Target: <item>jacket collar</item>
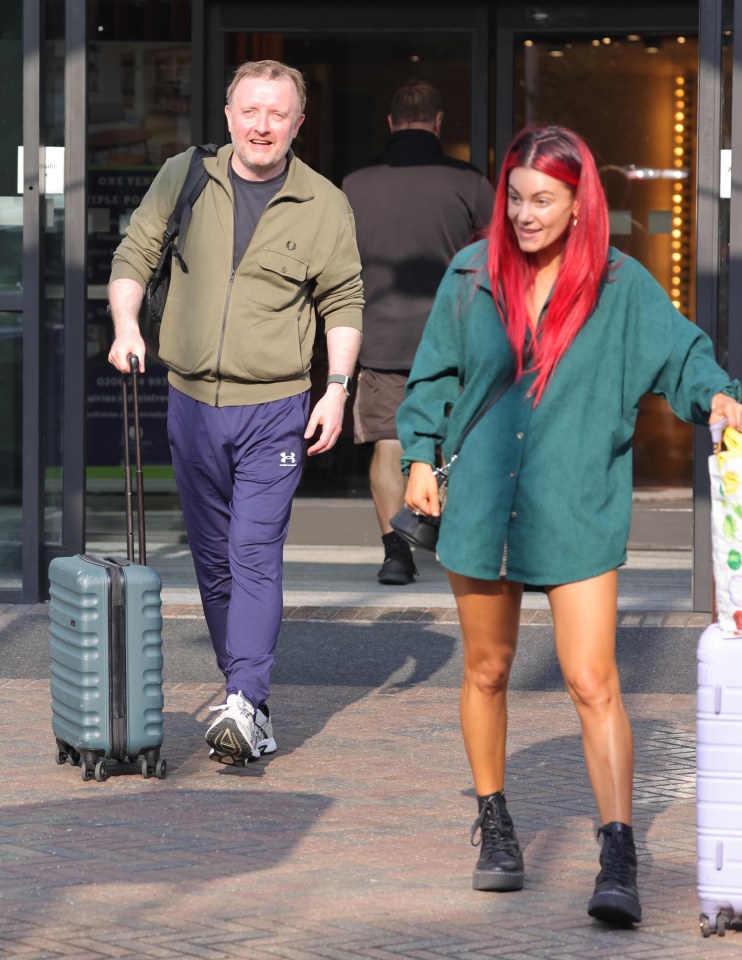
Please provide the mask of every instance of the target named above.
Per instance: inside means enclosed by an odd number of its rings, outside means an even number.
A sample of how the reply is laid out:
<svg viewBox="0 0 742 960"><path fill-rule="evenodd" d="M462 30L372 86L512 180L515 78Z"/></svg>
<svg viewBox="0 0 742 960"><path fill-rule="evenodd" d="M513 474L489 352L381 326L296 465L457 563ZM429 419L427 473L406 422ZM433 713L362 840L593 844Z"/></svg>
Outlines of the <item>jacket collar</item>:
<svg viewBox="0 0 742 960"><path fill-rule="evenodd" d="M487 255L488 246L487 242L483 242L476 246L469 262L455 268L455 272L459 274L468 275L475 281L478 286L492 294L490 278L487 269ZM609 245L607 256L607 266L609 270L618 266L623 258L621 252ZM550 302L553 290L549 294L545 306ZM605 281L605 276L601 283L601 288Z"/></svg>
<svg viewBox="0 0 742 960"><path fill-rule="evenodd" d="M487 255L489 247L488 241L480 241L472 246L468 262L461 264L454 269L457 274L468 275L470 279L474 281L477 287L481 288L491 293L491 286L489 274L487 268Z"/></svg>
<svg viewBox="0 0 742 960"><path fill-rule="evenodd" d="M439 138L430 131L416 128L399 130L392 133L382 154L378 159L379 162L397 165L435 163L440 160L443 152Z"/></svg>
<svg viewBox="0 0 742 960"><path fill-rule="evenodd" d="M289 149L287 154L288 168L286 181L276 197L283 199L291 199L301 202L313 199L314 193L308 172L309 168ZM220 148L215 157L209 157L204 160L204 167L209 175L223 186L231 198L232 190L228 172L234 150L231 142Z"/></svg>

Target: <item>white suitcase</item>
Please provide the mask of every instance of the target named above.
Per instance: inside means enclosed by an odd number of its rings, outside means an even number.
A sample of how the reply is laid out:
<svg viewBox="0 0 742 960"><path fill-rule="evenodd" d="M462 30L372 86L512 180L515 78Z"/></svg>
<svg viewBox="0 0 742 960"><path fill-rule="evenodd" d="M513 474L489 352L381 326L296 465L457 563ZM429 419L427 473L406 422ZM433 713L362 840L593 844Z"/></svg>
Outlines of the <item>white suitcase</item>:
<svg viewBox="0 0 742 960"><path fill-rule="evenodd" d="M742 636L726 636L718 624L714 623L703 632L698 645L698 684L696 722L697 736L697 783L696 788L697 810L698 884L701 934L706 938L714 932L721 936L729 929L742 930Z"/></svg>

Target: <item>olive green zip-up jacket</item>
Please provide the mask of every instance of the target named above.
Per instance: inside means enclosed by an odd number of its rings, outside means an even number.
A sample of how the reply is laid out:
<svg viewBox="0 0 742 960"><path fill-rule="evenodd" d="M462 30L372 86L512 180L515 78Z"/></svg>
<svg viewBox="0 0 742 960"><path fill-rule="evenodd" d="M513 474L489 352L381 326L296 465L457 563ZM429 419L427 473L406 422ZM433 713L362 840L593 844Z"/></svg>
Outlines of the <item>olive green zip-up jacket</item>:
<svg viewBox="0 0 742 960"><path fill-rule="evenodd" d="M210 179L194 206L182 251L187 273L173 260L172 277L160 334L160 356L169 369L170 384L191 398L216 406L254 404L292 396L308 389L317 313L328 330L337 325L361 329L363 300L353 215L344 194L289 151L287 181L265 210L239 266L232 272L234 233L233 194L228 172L233 149L231 143L203 162ZM165 226L178 198L193 152L193 147L165 162L135 213L113 258L111 280L129 278L145 287L157 262Z"/></svg>
<svg viewBox="0 0 742 960"><path fill-rule="evenodd" d="M559 584L587 579L625 563L632 504L632 442L641 396L649 391L665 397L679 418L699 424L707 423L714 394L721 392L742 400L742 386L716 363L711 339L675 309L663 289L638 262L610 248L608 273L594 310L558 364L538 406L534 407L530 392L533 372L512 384L471 430L451 467L438 544L439 559L445 568L473 578L498 579L501 574L518 583ZM514 368L514 358L503 324L497 314L486 271L488 242L482 241L456 254L441 284L408 380L406 398L396 416L404 470L414 461L434 464L437 444L449 460L463 432Z"/></svg>

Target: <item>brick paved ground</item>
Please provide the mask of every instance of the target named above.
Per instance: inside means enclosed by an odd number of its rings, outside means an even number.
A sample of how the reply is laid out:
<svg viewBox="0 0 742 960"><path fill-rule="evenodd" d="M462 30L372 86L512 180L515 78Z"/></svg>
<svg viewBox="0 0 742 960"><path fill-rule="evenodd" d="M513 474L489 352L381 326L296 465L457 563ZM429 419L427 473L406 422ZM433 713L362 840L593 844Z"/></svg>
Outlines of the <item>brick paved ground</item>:
<svg viewBox="0 0 742 960"><path fill-rule="evenodd" d="M469 881L476 854L467 841L475 807L458 727L455 689L406 685L397 678L398 686L356 687L279 684L271 696L280 751L240 772L210 763L202 734L209 705L220 701L215 684L171 683L166 685L166 781L143 780L138 774L115 776L105 783L83 783L76 768L54 764L46 680L0 679L0 719L7 749L0 793L0 957L53 958L311 958L560 960L619 956L639 960L741 955L742 934L700 939L695 879L693 697L689 695L632 695L627 698L637 737L636 825L639 839L645 922L635 931L609 930L591 921L584 912L597 867L593 803L583 766L577 721L564 694L518 692L512 697L508 794L527 860L526 888L518 894L475 894ZM23 620L6 608L0 611L0 625Z"/></svg>

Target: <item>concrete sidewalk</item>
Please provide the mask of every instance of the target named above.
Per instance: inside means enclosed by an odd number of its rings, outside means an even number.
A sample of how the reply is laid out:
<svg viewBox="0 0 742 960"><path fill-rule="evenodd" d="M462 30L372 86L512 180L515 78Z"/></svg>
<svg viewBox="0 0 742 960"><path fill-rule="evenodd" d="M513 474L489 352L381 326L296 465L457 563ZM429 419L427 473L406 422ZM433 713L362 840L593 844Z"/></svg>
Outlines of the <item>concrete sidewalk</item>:
<svg viewBox="0 0 742 960"><path fill-rule="evenodd" d="M0 608L0 650L7 665L0 683L0 720L12 749L1 787L0 957L45 958L310 958L564 960L568 958L694 959L709 953L739 956L742 933L704 941L699 934L695 868L693 641L709 618L690 612L690 558L681 551L635 555L621 575L620 636L637 753L635 821L639 842L644 921L637 930L611 930L590 920L584 912L597 869L594 803L584 769L578 723L568 697L536 668L549 657L550 631L542 594L526 595L519 667L510 702L508 797L526 857L526 887L520 893L496 895L471 891L471 870L477 854L467 840L476 807L458 727L457 696L460 662L455 616L443 574L431 558L421 559L419 583L400 591L375 585L378 550L287 547L286 615L271 701L279 752L240 771L212 764L202 737L209 710L222 696L185 551L152 543L149 558L164 576L167 780L143 780L135 770L85 784L74 767L55 765L44 654L46 606ZM656 659L649 685L641 659ZM689 662L682 683L677 679L679 659Z"/></svg>

